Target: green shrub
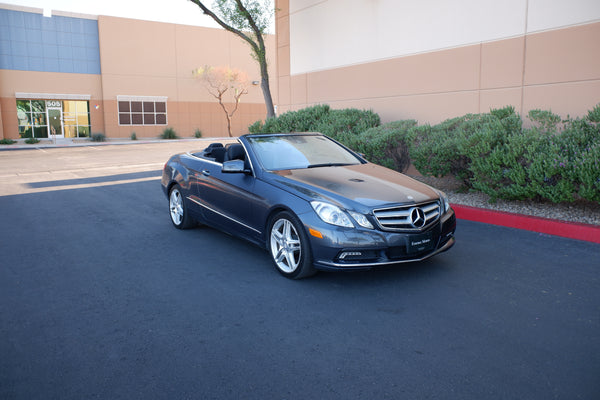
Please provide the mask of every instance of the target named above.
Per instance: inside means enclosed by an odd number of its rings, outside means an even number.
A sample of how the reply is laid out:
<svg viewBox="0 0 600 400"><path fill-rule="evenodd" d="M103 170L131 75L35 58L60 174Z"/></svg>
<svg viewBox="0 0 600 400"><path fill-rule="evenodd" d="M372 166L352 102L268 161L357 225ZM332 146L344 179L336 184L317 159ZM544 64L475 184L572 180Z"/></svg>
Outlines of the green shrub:
<svg viewBox="0 0 600 400"><path fill-rule="evenodd" d="M535 195L529 183L528 166L531 162L531 155L535 153L537 145L537 136L529 132L514 132L503 140L492 143L488 146L482 144L470 152L471 165L469 167L471 174L471 187L489 195L493 202L498 198L522 199L529 198ZM481 149L484 145L488 148L486 152L477 153L477 148ZM487 130L494 129L494 127L488 125Z"/></svg>
<svg viewBox="0 0 600 400"><path fill-rule="evenodd" d="M5 138L4 139L0 139L0 144L3 145L10 145L16 143L16 141L11 139Z"/></svg>
<svg viewBox="0 0 600 400"><path fill-rule="evenodd" d="M289 111L279 116L268 119L264 124L258 121L249 127L250 133L277 133L304 132L313 131L315 127L319 124L319 120L326 117L331 109L328 105L319 105L306 108L296 111Z"/></svg>
<svg viewBox="0 0 600 400"><path fill-rule="evenodd" d="M265 133L263 130L264 125L262 121L261 120L257 120L259 121L256 121L248 127L249 132L253 134L256 134Z"/></svg>
<svg viewBox="0 0 600 400"><path fill-rule="evenodd" d="M416 168L425 175L438 176L453 175L463 182L466 187L471 188L476 173L470 168L473 160L483 161L492 154L493 150L504 143L508 137L521 129L521 119L512 107L507 107L502 109L493 110L489 113L483 114L470 114L460 117L449 119L435 126L426 125L417 127L413 131L409 148L410 155ZM479 167L487 170L488 166L480 165Z"/></svg>
<svg viewBox="0 0 600 400"><path fill-rule="evenodd" d="M264 123L258 121L249 127L250 133L264 133L318 131L333 137L373 162L404 172L411 162L424 175L441 176L452 175L461 180L466 188L486 193L494 202L497 198L547 200L554 202L568 202L582 199L600 203L600 104L589 111L584 119L563 119L549 111L533 110L527 114L534 126L524 129L521 117L512 106L492 110L488 113L467 115L446 120L436 125L418 125L414 120L392 122L380 126L379 116L373 112L352 109L332 110L328 105L321 105L283 114Z"/></svg>
<svg viewBox="0 0 600 400"><path fill-rule="evenodd" d="M370 161L398 171L403 172L407 170L411 163L408 148L408 143L410 140L411 131L418 123L414 120L401 121L391 122L380 126L371 128L361 133L357 134L346 132L339 135L338 138L342 143L354 150L362 154Z"/></svg>
<svg viewBox="0 0 600 400"><path fill-rule="evenodd" d="M554 115L551 111L547 111L536 109L529 111L528 116L531 121L544 133L556 133L558 129L558 125L561 121L561 117L555 114Z"/></svg>
<svg viewBox="0 0 600 400"><path fill-rule="evenodd" d="M372 111L353 109L342 109L338 110L330 110L327 116L318 120L318 124L312 130L325 134L335 139L343 135L351 134L352 135L357 135L369 129L380 125L380 119L378 115Z"/></svg>
<svg viewBox="0 0 600 400"><path fill-rule="evenodd" d="M539 144L531 158L531 164L529 168L530 183L541 198L557 202L573 201L579 199L600 202L600 131L597 126L588 119L569 119L562 121L563 127L553 135L545 135L539 138Z"/></svg>
<svg viewBox="0 0 600 400"><path fill-rule="evenodd" d="M320 132L334 138L347 133L357 134L380 124L380 119L378 115L372 111L353 109L333 110L327 105L317 105L296 111L289 111L277 117L271 118L264 122L258 121L249 126L249 132L254 134L259 133L278 133L301 132Z"/></svg>
<svg viewBox="0 0 600 400"><path fill-rule="evenodd" d="M422 173L426 175L437 176L443 176L451 174L467 181L469 177L465 174L469 171L464 167L469 165L465 155L460 153L460 136L456 128L472 120L470 115L463 117L445 121L442 123L434 126L426 125L418 127L413 130L412 140L409 146L410 155L416 168Z"/></svg>
<svg viewBox="0 0 600 400"><path fill-rule="evenodd" d="M593 108L593 109L589 111L587 116L586 119L590 122L594 124L599 124L600 122L600 103Z"/></svg>
<svg viewBox="0 0 600 400"><path fill-rule="evenodd" d="M30 138L29 138L25 140L25 143L28 144L35 144L40 142L40 140L36 138L32 138L34 137Z"/></svg>
<svg viewBox="0 0 600 400"><path fill-rule="evenodd" d="M549 111L532 110L528 115L534 126L523 130L521 119L512 107L496 110L491 110L489 114L469 115L445 121L437 125L416 127L411 133L410 154L414 164L421 173L438 176L451 174L461 179L467 187L488 194L492 202L499 198L514 200L531 199L558 202L569 202L581 199L600 202L600 126L600 105L589 112L584 119L562 119Z"/></svg>
<svg viewBox="0 0 600 400"><path fill-rule="evenodd" d="M93 133L90 138L91 141L96 142L102 142L106 141L106 136L102 133Z"/></svg>
<svg viewBox="0 0 600 400"><path fill-rule="evenodd" d="M194 133L194 137L197 138L202 138L202 133L200 129L196 129Z"/></svg>
<svg viewBox="0 0 600 400"><path fill-rule="evenodd" d="M162 139L177 139L179 138L176 133L176 132L173 128L169 127L168 127L164 129L160 137Z"/></svg>
<svg viewBox="0 0 600 400"><path fill-rule="evenodd" d="M135 141L136 139L137 141L137 137L136 132L132 132L130 136L131 140Z"/></svg>

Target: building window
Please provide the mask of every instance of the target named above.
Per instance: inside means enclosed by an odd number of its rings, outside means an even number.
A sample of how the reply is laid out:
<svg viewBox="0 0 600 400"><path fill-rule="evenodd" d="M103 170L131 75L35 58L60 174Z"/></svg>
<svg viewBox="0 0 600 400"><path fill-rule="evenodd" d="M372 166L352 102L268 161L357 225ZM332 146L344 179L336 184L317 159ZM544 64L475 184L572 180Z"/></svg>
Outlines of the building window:
<svg viewBox="0 0 600 400"><path fill-rule="evenodd" d="M17 102L17 113L19 134L21 138L48 138L50 129L54 132L53 134L67 138L85 137L89 137L91 129L89 110L89 101L63 100L49 100L19 99ZM48 122L48 117L52 119L52 112L56 113L61 117L57 119L57 123L51 126Z"/></svg>
<svg viewBox="0 0 600 400"><path fill-rule="evenodd" d="M167 118L166 97L152 97L138 96L134 97L124 96L118 96L118 111L119 125L167 125Z"/></svg>
<svg viewBox="0 0 600 400"><path fill-rule="evenodd" d="M48 138L48 129L45 100L17 100L17 113L20 138Z"/></svg>
<svg viewBox="0 0 600 400"><path fill-rule="evenodd" d="M63 113L64 135L66 137L90 137L90 131L89 102L85 101L63 101Z"/></svg>

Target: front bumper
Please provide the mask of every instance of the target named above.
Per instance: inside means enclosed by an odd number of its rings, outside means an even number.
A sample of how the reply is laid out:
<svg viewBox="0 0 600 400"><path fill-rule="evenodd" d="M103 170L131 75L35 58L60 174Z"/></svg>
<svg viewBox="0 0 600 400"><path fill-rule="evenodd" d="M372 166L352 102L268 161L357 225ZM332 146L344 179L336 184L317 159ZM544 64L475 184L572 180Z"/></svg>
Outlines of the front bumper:
<svg viewBox="0 0 600 400"><path fill-rule="evenodd" d="M450 249L455 243L454 233L456 228L456 219L454 211L450 209L438 222L425 231L416 233L393 232L377 230L332 228L328 225L324 230L322 226L312 227L323 234L323 238L310 237L314 266L321 270L363 270L381 266L422 261ZM423 246L414 245L424 241L427 243Z"/></svg>

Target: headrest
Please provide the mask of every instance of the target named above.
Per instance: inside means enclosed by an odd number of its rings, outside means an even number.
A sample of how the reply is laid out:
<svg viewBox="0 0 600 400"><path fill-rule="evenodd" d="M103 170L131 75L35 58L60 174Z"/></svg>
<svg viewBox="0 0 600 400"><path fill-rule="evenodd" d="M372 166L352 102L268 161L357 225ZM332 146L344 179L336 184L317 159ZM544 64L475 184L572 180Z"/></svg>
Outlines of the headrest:
<svg viewBox="0 0 600 400"><path fill-rule="evenodd" d="M226 152L226 149L223 147L214 147L210 153L210 157L214 158L216 162L222 163L224 160Z"/></svg>
<svg viewBox="0 0 600 400"><path fill-rule="evenodd" d="M243 146L240 144L231 144L227 149L227 160L244 160L245 158L245 154Z"/></svg>

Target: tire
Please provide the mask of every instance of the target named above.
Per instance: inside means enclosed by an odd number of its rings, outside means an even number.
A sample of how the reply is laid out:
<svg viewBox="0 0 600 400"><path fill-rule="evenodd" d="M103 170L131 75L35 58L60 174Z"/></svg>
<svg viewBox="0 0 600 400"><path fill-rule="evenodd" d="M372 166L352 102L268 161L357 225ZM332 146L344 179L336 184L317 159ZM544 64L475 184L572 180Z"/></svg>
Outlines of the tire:
<svg viewBox="0 0 600 400"><path fill-rule="evenodd" d="M181 187L176 183L171 189L169 193L169 215L174 226L178 229L188 229L195 226L195 222L188 212L186 201L182 194Z"/></svg>
<svg viewBox="0 0 600 400"><path fill-rule="evenodd" d="M289 212L285 211L278 213L273 217L269 226L268 250L277 270L284 276L291 279L301 279L315 274L316 270L312 263L312 255L308 239L302 225L296 216Z"/></svg>

